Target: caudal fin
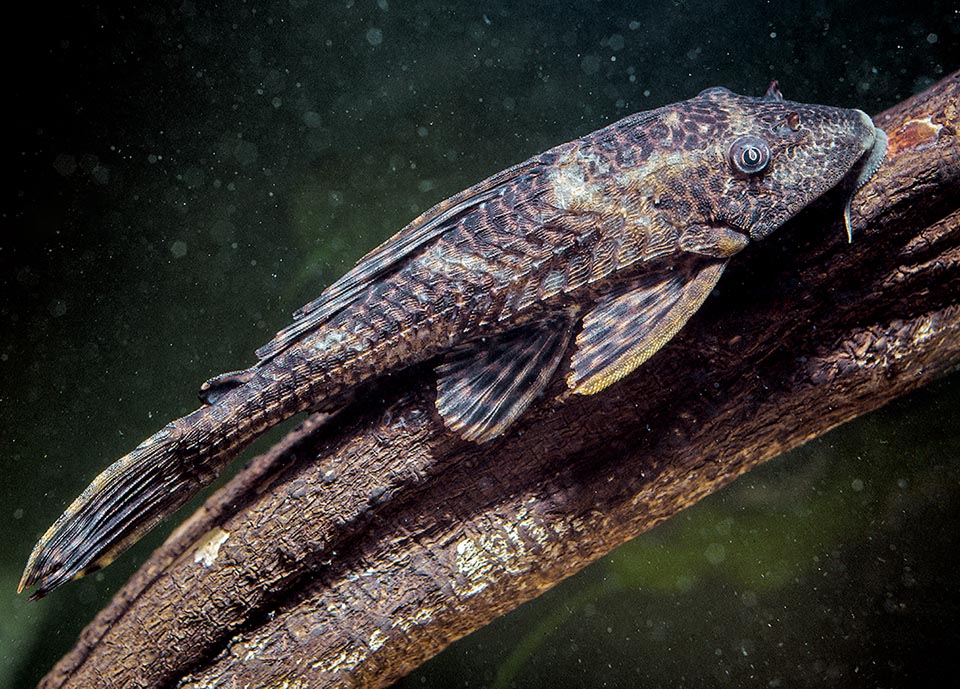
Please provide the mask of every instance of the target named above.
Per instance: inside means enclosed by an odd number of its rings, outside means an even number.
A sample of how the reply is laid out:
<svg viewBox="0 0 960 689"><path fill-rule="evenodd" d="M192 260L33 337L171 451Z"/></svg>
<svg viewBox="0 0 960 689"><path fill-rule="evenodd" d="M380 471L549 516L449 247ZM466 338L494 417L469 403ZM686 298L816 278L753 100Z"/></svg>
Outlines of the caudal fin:
<svg viewBox="0 0 960 689"><path fill-rule="evenodd" d="M177 509L215 476L220 466L209 457L198 455L196 443L184 442L184 424L174 421L103 471L67 509L38 542L30 556L17 591L34 585L38 586L30 597L37 600L66 582L102 568L164 518ZM203 408L182 421L203 413Z"/></svg>

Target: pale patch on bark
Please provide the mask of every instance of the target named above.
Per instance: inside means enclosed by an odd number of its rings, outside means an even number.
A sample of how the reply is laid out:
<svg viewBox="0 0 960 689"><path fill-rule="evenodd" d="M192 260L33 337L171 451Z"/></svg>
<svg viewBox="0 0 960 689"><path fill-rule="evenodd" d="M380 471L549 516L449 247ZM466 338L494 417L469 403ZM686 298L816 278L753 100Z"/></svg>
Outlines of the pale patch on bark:
<svg viewBox="0 0 960 689"><path fill-rule="evenodd" d="M313 668L321 670L332 675L338 675L342 673L348 673L367 659L368 653L366 649L348 649L329 660L324 658L313 664Z"/></svg>
<svg viewBox="0 0 960 689"><path fill-rule="evenodd" d="M381 648L389 639L386 634L379 630L374 630L367 643L371 652L375 652Z"/></svg>
<svg viewBox="0 0 960 689"><path fill-rule="evenodd" d="M215 527L208 532L201 540L194 554L194 562L200 563L205 567L211 567L217 559L220 548L229 538L229 533L219 527Z"/></svg>
<svg viewBox="0 0 960 689"><path fill-rule="evenodd" d="M491 531L480 536L462 539L456 546L456 569L466 582L454 581L454 588L460 598L469 598L485 590L490 583L499 579L504 574L511 576L525 574L529 568L523 565L529 562L528 552L534 542L538 550L549 545L565 535L568 530L567 525L557 523L548 525L527 506L518 511L515 521L505 525L500 532ZM536 505L536 498L527 499L528 505Z"/></svg>
<svg viewBox="0 0 960 689"><path fill-rule="evenodd" d="M392 628L397 629L407 634L417 627L426 627L433 621L434 617L433 612L428 608L424 608L417 611L414 615L397 619L392 623Z"/></svg>

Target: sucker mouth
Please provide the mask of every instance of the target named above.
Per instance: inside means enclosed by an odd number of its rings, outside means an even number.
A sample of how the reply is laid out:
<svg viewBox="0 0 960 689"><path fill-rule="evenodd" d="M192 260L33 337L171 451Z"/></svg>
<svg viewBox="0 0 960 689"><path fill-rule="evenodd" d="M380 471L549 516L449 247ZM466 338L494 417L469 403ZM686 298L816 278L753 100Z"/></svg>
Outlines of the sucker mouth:
<svg viewBox="0 0 960 689"><path fill-rule="evenodd" d="M860 168L855 182L844 208L844 222L849 244L852 243L851 211L853 198L860 189L865 186L881 167L886 153L888 138L885 132L880 128L873 126L872 121L866 114L861 112L863 116L872 126L873 141L870 147L866 149L859 162Z"/></svg>

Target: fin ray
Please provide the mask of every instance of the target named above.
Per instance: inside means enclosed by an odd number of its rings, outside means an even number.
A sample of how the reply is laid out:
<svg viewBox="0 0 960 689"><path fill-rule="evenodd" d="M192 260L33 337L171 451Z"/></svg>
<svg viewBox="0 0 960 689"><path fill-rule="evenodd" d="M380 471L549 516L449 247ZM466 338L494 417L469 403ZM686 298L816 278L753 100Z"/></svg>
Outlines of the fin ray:
<svg viewBox="0 0 960 689"><path fill-rule="evenodd" d="M583 320L583 328L576 340L577 349L572 358L567 384L576 394L594 394L626 376L652 356L677 333L708 296L723 272L727 261L691 262L673 271L663 271L641 277L627 289L603 298Z"/></svg>
<svg viewBox="0 0 960 689"><path fill-rule="evenodd" d="M396 271L405 259L429 244L449 228L452 221L483 203L502 194L508 183L523 175L535 173L539 164L535 158L501 172L435 206L411 222L398 233L360 260L355 267L330 286L316 299L297 310L292 323L277 333L271 341L257 350L256 354L261 361L268 360L308 333L321 325L365 294L372 284Z"/></svg>
<svg viewBox="0 0 960 689"><path fill-rule="evenodd" d="M501 435L544 389L553 376L572 337L573 317L566 316L519 328L501 336L454 350L438 368L437 408L446 425L466 439L482 443Z"/></svg>

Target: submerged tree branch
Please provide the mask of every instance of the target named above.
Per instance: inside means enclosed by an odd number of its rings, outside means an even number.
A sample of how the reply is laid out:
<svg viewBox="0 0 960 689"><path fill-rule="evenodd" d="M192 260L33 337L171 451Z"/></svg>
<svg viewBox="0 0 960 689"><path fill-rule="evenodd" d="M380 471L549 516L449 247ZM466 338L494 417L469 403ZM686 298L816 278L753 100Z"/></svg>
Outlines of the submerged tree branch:
<svg viewBox="0 0 960 689"><path fill-rule="evenodd" d="M421 369L379 388L330 423L315 417L256 459L174 533L86 629L77 644L41 683L47 687L150 686L385 686L459 638L540 593L607 552L718 489L748 469L954 369L960 361L960 74L955 74L875 119L891 136L887 161L877 176L858 194L854 208L855 242L846 244L837 200L804 214L772 238L739 257L706 305L673 342L630 378L599 396L553 399L563 392L562 380L504 437L481 447L462 441L445 431L433 410L432 376Z"/></svg>

